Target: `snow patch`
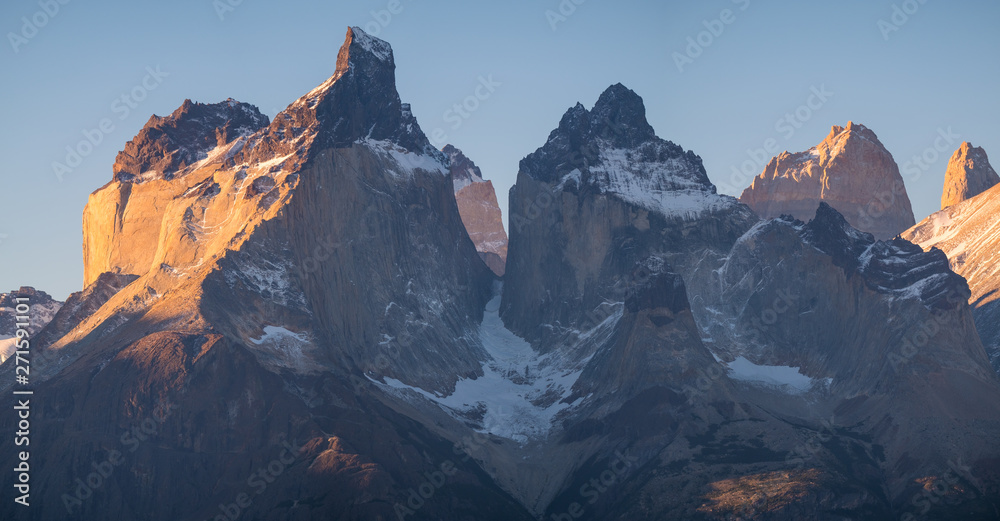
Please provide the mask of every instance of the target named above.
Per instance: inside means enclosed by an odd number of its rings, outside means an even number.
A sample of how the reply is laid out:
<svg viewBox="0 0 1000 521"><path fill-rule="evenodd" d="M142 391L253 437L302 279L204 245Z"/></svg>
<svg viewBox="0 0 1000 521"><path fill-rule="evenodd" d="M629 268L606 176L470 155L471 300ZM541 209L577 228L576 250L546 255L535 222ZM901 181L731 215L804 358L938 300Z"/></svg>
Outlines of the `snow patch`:
<svg viewBox="0 0 1000 521"><path fill-rule="evenodd" d="M461 178L455 178L453 181L454 191L457 193L464 188L471 185L475 183L480 183L485 182L483 178L475 174L475 172L470 168L467 172L468 178L463 177Z"/></svg>
<svg viewBox="0 0 1000 521"><path fill-rule="evenodd" d="M577 364L567 364L549 354L540 356L527 342L506 328L499 316L500 296L496 296L487 304L478 337L490 357L483 365L483 376L475 379L463 379L457 382L455 390L450 396L440 396L391 378L384 378L385 384L371 380L383 388L415 393L431 401L465 419L471 414L482 414L480 431L510 439L523 444L532 439L543 438L548 434L557 415L581 403L583 397L570 404L565 402L589 358Z"/></svg>
<svg viewBox="0 0 1000 521"><path fill-rule="evenodd" d="M263 363L270 366L288 369L301 373L317 372L320 368L308 353L317 350L306 333L296 333L283 327L275 326L265 326L263 329L264 333L259 339L249 338L250 342L255 346L253 350Z"/></svg>
<svg viewBox="0 0 1000 521"><path fill-rule="evenodd" d="M605 192L616 195L629 203L666 216L693 219L705 213L723 210L736 204L735 198L710 193L683 156L669 159L665 161L644 159L644 153L640 151L602 147L600 151L600 162L590 167L590 181ZM579 187L581 172L575 169L560 180L559 188L574 181Z"/></svg>
<svg viewBox="0 0 1000 521"><path fill-rule="evenodd" d="M817 381L801 373L799 368L788 366L768 366L755 364L741 355L726 365L729 369L729 375L732 379L778 389L791 394L800 394L808 391L816 385L824 382L828 385L831 379Z"/></svg>
<svg viewBox="0 0 1000 521"><path fill-rule="evenodd" d="M449 174L449 169L438 159L429 155L413 153L389 141L383 141L366 139L357 142L366 146L381 157L390 159L398 166L402 173L390 168L388 170L397 177L412 177L420 170L445 176Z"/></svg>
<svg viewBox="0 0 1000 521"><path fill-rule="evenodd" d="M263 329L265 334L259 339L249 339L256 345L261 345L267 343L275 343L287 338L292 338L300 342L307 342L307 338L306 334L296 333L282 327L270 326L265 326Z"/></svg>
<svg viewBox="0 0 1000 521"><path fill-rule="evenodd" d="M387 61L392 59L392 50L390 45L386 42L375 37L371 36L358 27L352 27L353 38L352 42L358 44L366 51L372 54L381 61Z"/></svg>

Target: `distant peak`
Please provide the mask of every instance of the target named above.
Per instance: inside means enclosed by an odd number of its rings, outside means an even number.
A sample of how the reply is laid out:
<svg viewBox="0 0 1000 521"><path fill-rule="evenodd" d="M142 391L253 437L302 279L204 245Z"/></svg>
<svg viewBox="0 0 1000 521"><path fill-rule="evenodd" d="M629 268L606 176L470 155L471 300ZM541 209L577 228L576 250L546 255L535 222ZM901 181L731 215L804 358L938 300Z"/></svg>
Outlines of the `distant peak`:
<svg viewBox="0 0 1000 521"><path fill-rule="evenodd" d="M987 153L983 148L975 147L969 142L963 142L950 159L946 173L941 205L942 209L962 202L977 196L990 189L1000 183L1000 178L991 165Z"/></svg>

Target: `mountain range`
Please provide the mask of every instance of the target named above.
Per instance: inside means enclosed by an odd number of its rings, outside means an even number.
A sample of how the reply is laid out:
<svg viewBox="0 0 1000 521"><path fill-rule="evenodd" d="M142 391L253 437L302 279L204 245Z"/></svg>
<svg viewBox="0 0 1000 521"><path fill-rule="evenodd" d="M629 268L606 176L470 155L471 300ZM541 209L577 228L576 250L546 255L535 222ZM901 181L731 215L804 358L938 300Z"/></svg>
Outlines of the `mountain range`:
<svg viewBox="0 0 1000 521"><path fill-rule="evenodd" d="M630 519L1000 519L1000 395L996 245L1000 232L990 219L1000 198L985 155L963 145L949 169L948 207L917 225L895 161L871 129L849 122L808 152L777 156L739 199L718 193L697 153L655 135L641 96L619 83L608 88L591 107L569 107L542 145L522 159L509 198L507 237L492 184L460 149L433 147L396 89L394 53L387 42L350 27L330 78L270 119L253 106L231 99L209 105L188 100L167 117L152 117L116 158L110 182L91 194L83 216L84 289L61 304L34 304L46 324L33 332L32 507L0 504L3 519L509 520ZM6 362L1 387L10 391L14 364ZM4 452L0 461L14 468L17 457ZM0 427L15 430L9 414Z"/></svg>

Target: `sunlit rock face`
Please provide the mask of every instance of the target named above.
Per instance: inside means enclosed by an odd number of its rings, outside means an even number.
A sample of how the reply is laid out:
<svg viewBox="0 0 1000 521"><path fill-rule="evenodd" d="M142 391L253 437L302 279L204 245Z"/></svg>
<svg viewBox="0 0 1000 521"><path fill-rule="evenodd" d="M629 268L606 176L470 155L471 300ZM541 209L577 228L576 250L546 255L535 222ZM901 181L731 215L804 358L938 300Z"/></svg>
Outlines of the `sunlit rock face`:
<svg viewBox="0 0 1000 521"><path fill-rule="evenodd" d="M481 170L460 150L448 144L443 151L449 158L456 199L463 222L482 259L498 277L504 276L507 254L508 238L503 226L501 211L492 182L483 178Z"/></svg>
<svg viewBox="0 0 1000 521"><path fill-rule="evenodd" d="M942 195L941 208L943 209L979 195L1000 183L1000 177L990 164L987 154L983 148L973 146L968 142L963 142L959 149L954 153L949 162L946 174L944 188Z"/></svg>
<svg viewBox="0 0 1000 521"><path fill-rule="evenodd" d="M840 212L854 228L873 234L878 240L892 238L913 225L915 221L909 199L898 167L892 156L878 139L874 132L862 125L849 122L846 127L834 126L828 136L818 145L804 152L794 153L785 152L771 160L765 169L741 195L740 200L766 219L789 215L802 220L810 219L821 202L825 202Z"/></svg>

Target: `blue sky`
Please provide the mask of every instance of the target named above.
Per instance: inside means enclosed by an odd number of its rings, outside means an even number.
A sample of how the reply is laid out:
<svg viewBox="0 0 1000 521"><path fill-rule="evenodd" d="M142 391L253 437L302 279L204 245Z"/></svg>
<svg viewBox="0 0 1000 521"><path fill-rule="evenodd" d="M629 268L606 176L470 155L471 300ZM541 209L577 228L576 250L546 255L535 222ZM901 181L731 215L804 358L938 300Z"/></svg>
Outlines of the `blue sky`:
<svg viewBox="0 0 1000 521"><path fill-rule="evenodd" d="M336 2L238 0L124 1L10 0L0 5L0 27L6 36L0 52L4 81L0 84L3 217L0 221L0 291L31 284L61 299L82 287L81 216L89 194L109 181L115 155L152 114L167 115L186 98L211 103L231 97L254 104L270 117L331 75L348 25L357 25L390 42L395 49L398 89L428 134L439 128L482 167L485 176L493 180L506 218L507 191L515 180L519 160L543 144L564 111L578 101L590 107L609 85L620 81L644 97L650 122L659 135L701 155L713 181L725 192L737 195L750 177L731 183L733 169L745 164L755 176L764 166L748 152L772 139L779 150L802 151L824 139L832 125L852 120L873 128L901 166L918 221L938 208L945 169L951 154L965 139L1000 158L996 57L1000 42L995 26L1000 5L989 1L898 0L814 1L711 0L698 2L578 0L541 0L498 2L383 0ZM89 154L59 180L52 162L66 163L66 147L75 146L106 119L111 122ZM459 123L447 110L474 94L482 76L500 85ZM937 137L950 129L959 142L947 143ZM42 27L25 26L23 18L45 22ZM132 108L118 99L136 93ZM934 161L913 163L914 155ZM688 41L708 43L699 50ZM809 99L815 89L826 95ZM778 125L790 113L794 121Z"/></svg>

